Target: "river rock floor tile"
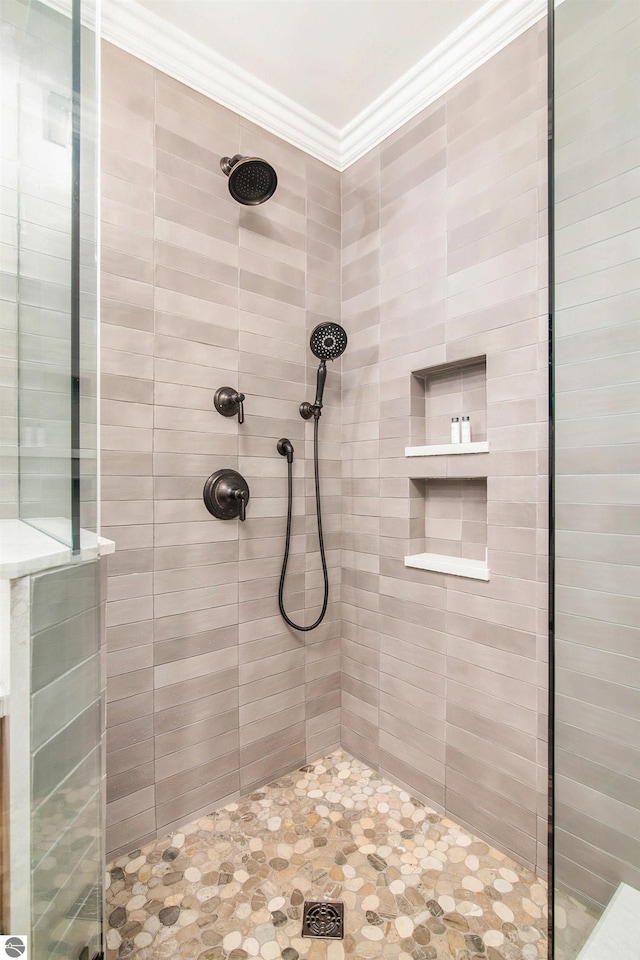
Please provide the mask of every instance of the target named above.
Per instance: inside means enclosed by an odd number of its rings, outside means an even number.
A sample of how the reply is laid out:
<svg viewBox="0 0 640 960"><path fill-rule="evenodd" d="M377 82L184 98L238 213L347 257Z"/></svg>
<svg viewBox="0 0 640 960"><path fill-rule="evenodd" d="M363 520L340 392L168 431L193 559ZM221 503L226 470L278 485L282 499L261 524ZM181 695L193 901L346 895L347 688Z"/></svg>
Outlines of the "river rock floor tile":
<svg viewBox="0 0 640 960"><path fill-rule="evenodd" d="M338 750L191 824L178 832L117 859L107 870L107 960L177 958L205 960L335 960L384 957L400 960L538 960L546 957L546 884L532 873L343 752ZM304 900L342 899L345 909L345 935L343 941L301 938Z"/></svg>

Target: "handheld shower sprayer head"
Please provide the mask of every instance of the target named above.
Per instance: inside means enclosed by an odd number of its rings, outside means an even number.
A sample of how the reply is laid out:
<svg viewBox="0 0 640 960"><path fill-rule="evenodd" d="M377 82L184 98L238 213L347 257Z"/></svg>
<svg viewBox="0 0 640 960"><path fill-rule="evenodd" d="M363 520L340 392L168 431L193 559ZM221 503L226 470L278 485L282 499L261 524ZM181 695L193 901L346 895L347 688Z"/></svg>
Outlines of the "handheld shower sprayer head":
<svg viewBox="0 0 640 960"><path fill-rule="evenodd" d="M326 321L319 324L313 329L310 339L310 349L315 356L322 361L338 359L345 351L347 344L347 336L345 330L337 323Z"/></svg>
<svg viewBox="0 0 640 960"><path fill-rule="evenodd" d="M336 323L329 321L325 321L314 328L311 334L310 347L313 354L321 361L317 373L316 395L314 405L304 401L300 406L300 413L303 419L310 419L313 415L317 420L321 413L324 388L326 377L326 361L336 359L344 353L347 345L347 335L344 329Z"/></svg>

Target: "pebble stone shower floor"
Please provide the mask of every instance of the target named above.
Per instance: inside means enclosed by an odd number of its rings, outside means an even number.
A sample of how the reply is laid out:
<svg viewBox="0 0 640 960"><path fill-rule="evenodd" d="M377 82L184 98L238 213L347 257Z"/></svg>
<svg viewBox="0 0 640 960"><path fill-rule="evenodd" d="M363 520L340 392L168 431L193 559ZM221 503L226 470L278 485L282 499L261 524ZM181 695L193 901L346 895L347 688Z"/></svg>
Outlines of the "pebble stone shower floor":
<svg viewBox="0 0 640 960"><path fill-rule="evenodd" d="M547 957L546 882L340 750L186 826L180 831L117 859L107 870L107 959L196 958L200 960L333 960L385 957L403 960L536 960ZM345 904L344 940L308 939L301 936L303 901L338 898Z"/></svg>

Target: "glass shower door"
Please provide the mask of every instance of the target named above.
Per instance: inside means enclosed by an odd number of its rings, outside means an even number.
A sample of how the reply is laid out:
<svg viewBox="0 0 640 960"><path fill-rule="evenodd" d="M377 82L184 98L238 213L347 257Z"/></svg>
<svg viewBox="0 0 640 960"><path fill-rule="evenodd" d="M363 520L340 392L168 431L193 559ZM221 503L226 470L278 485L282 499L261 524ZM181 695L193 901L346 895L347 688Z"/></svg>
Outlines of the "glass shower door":
<svg viewBox="0 0 640 960"><path fill-rule="evenodd" d="M637 957L640 938L640 75L640 3L623 0L565 0L555 8L554 69L555 366L555 772L554 861L555 883L554 937L556 960Z"/></svg>
<svg viewBox="0 0 640 960"><path fill-rule="evenodd" d="M96 532L97 433L96 429L97 309L96 269L97 231L97 112L95 0L64 0L53 5L15 0L7 5L7 38L17 38L18 48L10 52L16 60L16 113L10 134L15 138L17 214L16 223L17 275L16 299L18 360L19 516L25 521L77 551L80 547L81 527Z"/></svg>
<svg viewBox="0 0 640 960"><path fill-rule="evenodd" d="M97 240L98 51L95 0L2 0L0 7L2 134L0 138L1 208L0 281L3 380L1 414L3 556L0 584L0 722L2 726L2 821L0 935L28 936L29 956L93 960L102 955L105 682L103 634L106 574L93 549L79 555L78 550L94 546L97 527ZM73 549L51 550L50 536Z"/></svg>

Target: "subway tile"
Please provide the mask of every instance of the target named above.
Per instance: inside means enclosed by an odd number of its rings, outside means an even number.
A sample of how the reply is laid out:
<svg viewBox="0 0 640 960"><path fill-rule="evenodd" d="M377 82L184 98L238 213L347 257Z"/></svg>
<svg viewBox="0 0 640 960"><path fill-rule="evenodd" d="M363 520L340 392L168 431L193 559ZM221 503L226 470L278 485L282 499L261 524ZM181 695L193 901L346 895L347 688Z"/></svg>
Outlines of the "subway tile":
<svg viewBox="0 0 640 960"><path fill-rule="evenodd" d="M240 721L242 728L246 724L250 724L258 720L262 720L282 711L283 697L279 694L274 694L250 703L243 704L240 708ZM304 703L304 686L288 688L287 699L288 709L294 709L298 705Z"/></svg>
<svg viewBox="0 0 640 960"><path fill-rule="evenodd" d="M117 750L110 751L107 756L106 771L109 778L118 775L124 774L129 771L133 771L143 766L153 759L153 742L151 738L126 745Z"/></svg>
<svg viewBox="0 0 640 960"><path fill-rule="evenodd" d="M290 746L298 745L305 737L304 723L300 722L286 727L251 743L240 746L240 760L241 768L250 765L271 754Z"/></svg>
<svg viewBox="0 0 640 960"><path fill-rule="evenodd" d="M238 222L238 212L236 208L222 190L223 186L221 179L217 174L211 178L203 190L198 184L186 179L186 175L172 176L156 167L155 192L157 197L175 201L186 207L202 210L206 210L208 214L222 221L234 225Z"/></svg>
<svg viewBox="0 0 640 960"><path fill-rule="evenodd" d="M334 731L335 727L339 727L340 721L340 708L335 708L308 720L306 725L307 731L307 737L313 737L320 736L325 731Z"/></svg>
<svg viewBox="0 0 640 960"><path fill-rule="evenodd" d="M597 823L615 825L615 831L628 836L634 836L635 824L637 817L637 805L630 805L604 795L592 787L560 776L558 783L558 801L562 805L563 815L563 821L567 822L571 814L571 810L585 814L593 818L593 825ZM608 845L604 849L610 849Z"/></svg>
<svg viewBox="0 0 640 960"><path fill-rule="evenodd" d="M416 726L417 717L414 717L414 722L408 722L404 719L392 714L387 713L381 710L380 715L380 730L387 736L395 737L400 740L406 739L425 756L431 757L444 765L445 755L444 724L437 728L441 736L436 736L435 725L431 719L426 730Z"/></svg>
<svg viewBox="0 0 640 960"><path fill-rule="evenodd" d="M107 827L105 843L108 859L126 853L155 838L156 834L156 821L155 806L147 810Z"/></svg>
<svg viewBox="0 0 640 960"><path fill-rule="evenodd" d="M511 728L515 731L520 731L531 736L536 734L536 711L532 708L527 708L511 703L507 704L502 700L475 688L448 678L447 687L447 705L465 707L469 710L500 723L505 723L507 718Z"/></svg>
<svg viewBox="0 0 640 960"><path fill-rule="evenodd" d="M209 673L193 679L175 683L156 689L154 693L154 703L156 711L162 711L224 691L233 699L233 703L237 703L237 668L232 668L214 673Z"/></svg>
<svg viewBox="0 0 640 960"><path fill-rule="evenodd" d="M266 778L277 776L281 773L288 772L302 765L305 759L305 749L304 740L284 747L265 757L243 766L240 771L241 785L243 792L255 785L263 784Z"/></svg>
<svg viewBox="0 0 640 960"><path fill-rule="evenodd" d="M157 665L154 669L154 686L159 688L184 681L193 679L205 672L210 673L229 669L237 664L237 651L232 647L176 661Z"/></svg>
<svg viewBox="0 0 640 960"><path fill-rule="evenodd" d="M238 116L231 111L197 91L170 76L160 72L156 72L156 94L158 102L170 108L176 113L183 113L199 120L205 128L213 124L225 131L225 135L237 137Z"/></svg>
<svg viewBox="0 0 640 960"><path fill-rule="evenodd" d="M235 647L237 643L237 631L232 627L217 628L188 636L183 635L177 638L162 641L157 639L154 645L154 659L155 665L165 664L211 653L217 651Z"/></svg>
<svg viewBox="0 0 640 960"><path fill-rule="evenodd" d="M216 718L235 709L237 702L237 693L232 690L224 690L219 693L194 700L163 710L156 711L154 718L154 731L156 736L160 737L172 731L194 724L206 719L210 719L213 727L216 723Z"/></svg>
<svg viewBox="0 0 640 960"><path fill-rule="evenodd" d="M339 686L334 688L327 694L323 693L321 696L313 697L307 692L308 699L307 699L305 716L308 721L320 716L324 716L329 712L340 709L342 704L342 696Z"/></svg>
<svg viewBox="0 0 640 960"><path fill-rule="evenodd" d="M510 751L496 744L492 744L475 734L451 724L447 724L446 738L447 750L453 749L462 754L481 760L484 764L501 772L529 787L534 787L536 776L535 763L514 754Z"/></svg>
<svg viewBox="0 0 640 960"><path fill-rule="evenodd" d="M496 720L478 714L464 706L453 703L447 703L447 722L452 724L504 749L512 752L516 755L532 761L536 758L536 742L534 736L513 728L509 723L509 710L505 709L503 714Z"/></svg>
<svg viewBox="0 0 640 960"><path fill-rule="evenodd" d="M125 796L138 792L153 785L154 779L153 761L152 761L109 776L107 780L107 803L120 799ZM115 755L111 755L112 761Z"/></svg>
<svg viewBox="0 0 640 960"><path fill-rule="evenodd" d="M153 714L153 695L152 691L139 693L117 700L108 700L107 707L107 715L109 727L128 722L140 717L149 716Z"/></svg>
<svg viewBox="0 0 640 960"><path fill-rule="evenodd" d="M378 769L379 768L378 757L379 753L377 743L373 743L353 730L343 722L340 728L340 737L343 747L353 756Z"/></svg>
<svg viewBox="0 0 640 960"><path fill-rule="evenodd" d="M490 786L476 780L472 780L453 770L447 784L447 792L455 793L460 798L470 798L474 804L497 816L512 828L516 828L527 836L531 836L534 829L535 812L519 805L513 796L495 792ZM465 819L471 819L466 814ZM457 804L460 808L460 799Z"/></svg>
<svg viewBox="0 0 640 960"><path fill-rule="evenodd" d="M178 797L187 793L204 783L210 782L236 773L238 760L235 750L190 769L181 771L164 779L159 780L156 788L158 806Z"/></svg>
<svg viewBox="0 0 640 960"><path fill-rule="evenodd" d="M367 745L365 749L368 755L377 755L378 749L379 733L378 726L376 721L362 716L349 710L348 704L343 703L341 706L341 720L342 730L349 730L349 737L357 737L362 743ZM354 748L350 745L348 749L355 754Z"/></svg>
<svg viewBox="0 0 640 960"><path fill-rule="evenodd" d="M446 789L446 806L460 823L467 826L472 822L474 831L481 837L495 838L500 847L519 862L532 866L535 862L536 851L535 818L533 818L530 833L526 834L503 818L496 816L493 811L486 811L477 804L472 797L458 795L452 790Z"/></svg>
<svg viewBox="0 0 640 960"><path fill-rule="evenodd" d="M181 750L195 746L214 737L218 737L236 730L238 721L237 710L231 709L224 713L218 714L216 718L210 718L183 726L159 735L155 736L155 751L156 761L163 757L174 754ZM225 739L224 744L228 743Z"/></svg>
<svg viewBox="0 0 640 960"><path fill-rule="evenodd" d="M126 820L139 815L155 808L155 789L152 785L139 791L108 803L106 809L106 819L105 823L107 829L121 823Z"/></svg>
<svg viewBox="0 0 640 960"><path fill-rule="evenodd" d="M153 618L152 599L149 597L140 597L129 600L124 600L114 601L108 605L107 616L107 627L147 620Z"/></svg>
<svg viewBox="0 0 640 960"><path fill-rule="evenodd" d="M220 241L230 244L234 243L235 228L233 224L210 214L207 207L204 211L198 208L171 198L157 195L155 206L155 214L157 218L176 224L180 227L215 238Z"/></svg>
<svg viewBox="0 0 640 960"><path fill-rule="evenodd" d="M106 658L106 670L107 680L112 679L117 684L117 677L152 666L153 656L151 645L147 643L141 646L131 646L115 652L107 653Z"/></svg>
<svg viewBox="0 0 640 960"><path fill-rule="evenodd" d="M218 801L237 792L238 788L238 773L234 772L197 787L157 807L157 817L158 829L165 827L173 821L186 822L192 817L196 815L196 811L202 810L201 815L215 807Z"/></svg>
<svg viewBox="0 0 640 960"><path fill-rule="evenodd" d="M153 733L153 719L151 715L137 717L118 724L111 724L107 731L107 751L111 752L120 750L132 745L149 739Z"/></svg>
<svg viewBox="0 0 640 960"><path fill-rule="evenodd" d="M242 746L246 746L268 736L291 726L297 726L305 720L305 706L303 702L255 721L241 723L239 730L240 734L240 742Z"/></svg>
<svg viewBox="0 0 640 960"><path fill-rule="evenodd" d="M117 684L111 684L108 689L107 694L107 698L108 702L124 700L132 702L125 705L133 710L138 702L137 698L141 695L152 691L153 687L153 671L150 669L141 669L128 674L123 674ZM108 711L112 708L108 707Z"/></svg>
<svg viewBox="0 0 640 960"><path fill-rule="evenodd" d="M214 269L210 272L214 275L214 279L195 275L193 273L178 269L178 265L193 270L195 266L184 262L184 258L177 258L173 261L177 266L168 266L156 261L155 272L155 284L157 288L179 293L193 299L233 307L237 306L237 293L234 268Z"/></svg>
<svg viewBox="0 0 640 960"><path fill-rule="evenodd" d="M156 265L164 268L163 272L156 271L156 283L160 286L183 291L193 296L199 295L198 291L203 291L206 295L212 289L200 282L203 278L215 283L237 286L237 270L233 262L236 258L231 255L231 246L209 239L206 244L199 234L193 234L184 228L177 230L178 237L174 226L169 243L156 238L154 245L154 257ZM195 249L176 244L181 234L188 243L193 236Z"/></svg>
<svg viewBox="0 0 640 960"><path fill-rule="evenodd" d="M42 687L32 695L32 723L31 740L33 753L53 737L57 736L63 728L87 710L100 696L100 670L95 654L68 672Z"/></svg>

